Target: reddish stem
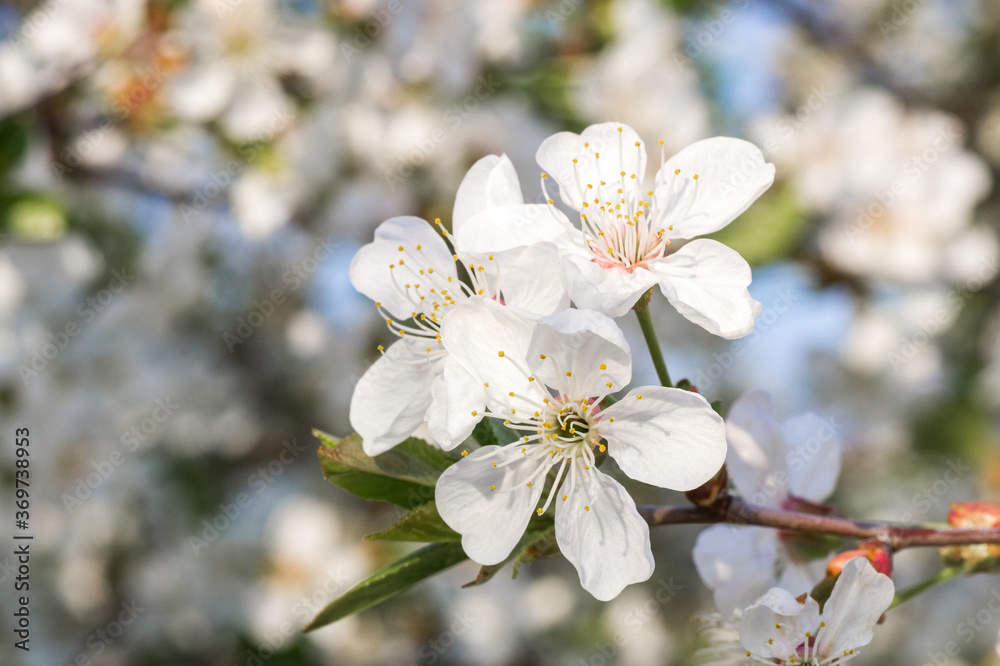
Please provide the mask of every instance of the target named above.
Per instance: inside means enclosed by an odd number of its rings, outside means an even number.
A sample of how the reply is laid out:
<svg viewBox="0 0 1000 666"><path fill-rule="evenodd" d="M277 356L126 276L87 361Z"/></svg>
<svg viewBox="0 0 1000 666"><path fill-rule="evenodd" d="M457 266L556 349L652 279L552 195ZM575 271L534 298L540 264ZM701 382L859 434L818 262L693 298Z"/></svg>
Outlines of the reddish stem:
<svg viewBox="0 0 1000 666"><path fill-rule="evenodd" d="M816 515L752 505L738 498L732 498L721 506L706 508L683 506L638 506L639 512L650 526L677 524L707 524L724 523L732 525L753 525L793 531L836 535L864 540L875 539L886 544L895 550L911 547L928 546L933 547L984 544L1000 544L1000 528L986 529L939 529L911 526L901 526L875 522L856 521L840 517Z"/></svg>

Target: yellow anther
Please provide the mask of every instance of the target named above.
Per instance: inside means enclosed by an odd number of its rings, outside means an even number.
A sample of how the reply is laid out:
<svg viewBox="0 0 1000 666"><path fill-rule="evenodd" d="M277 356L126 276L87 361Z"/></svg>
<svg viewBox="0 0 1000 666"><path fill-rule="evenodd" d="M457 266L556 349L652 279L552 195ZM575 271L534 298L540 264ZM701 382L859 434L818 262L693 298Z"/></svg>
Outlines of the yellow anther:
<svg viewBox="0 0 1000 666"><path fill-rule="evenodd" d="M604 452L606 451L606 446L602 444L600 445L599 446L599 451L603 453Z"/></svg>
<svg viewBox="0 0 1000 666"><path fill-rule="evenodd" d="M638 400L642 400L643 399L643 395L642 394L638 394L637 397Z"/></svg>
<svg viewBox="0 0 1000 666"><path fill-rule="evenodd" d="M642 144L641 143L640 141L636 141L635 144L636 147L638 147Z"/></svg>
<svg viewBox="0 0 1000 666"><path fill-rule="evenodd" d="M664 140L662 139L658 139L658 143L660 146L664 145Z"/></svg>
<svg viewBox="0 0 1000 666"><path fill-rule="evenodd" d="M543 509L541 508L539 508L536 510L538 515L542 515L543 511Z"/></svg>
<svg viewBox="0 0 1000 666"><path fill-rule="evenodd" d="M681 170L678 168L677 170L676 168L674 174L677 175L679 174Z"/></svg>
<svg viewBox="0 0 1000 666"><path fill-rule="evenodd" d="M589 511L590 509L589 505L585 505L585 508L584 506L585 511Z"/></svg>
<svg viewBox="0 0 1000 666"><path fill-rule="evenodd" d="M699 175L698 174L694 174L693 178L694 180L698 180L699 179Z"/></svg>
<svg viewBox="0 0 1000 666"><path fill-rule="evenodd" d="M477 416L478 413L477 410L472 410L471 414L473 417Z"/></svg>
<svg viewBox="0 0 1000 666"><path fill-rule="evenodd" d="M564 494L562 497L562 501L566 501L568 497L569 496Z"/></svg>
<svg viewBox="0 0 1000 666"><path fill-rule="evenodd" d="M599 152L595 152L594 157L595 155L595 159L599 159ZM604 184L602 181L602 185Z"/></svg>
<svg viewBox="0 0 1000 666"><path fill-rule="evenodd" d="M606 363L602 363L600 366L601 371L602 370L606 370L607 368L607 367Z"/></svg>
<svg viewBox="0 0 1000 666"><path fill-rule="evenodd" d="M546 355L545 354L541 354L539 355L540 359L544 360L546 359Z"/></svg>
<svg viewBox="0 0 1000 666"><path fill-rule="evenodd" d="M522 453L526 453L526 447L523 447L521 451Z"/></svg>
<svg viewBox="0 0 1000 666"><path fill-rule="evenodd" d="M382 346L381 344L377 346L377 350L381 352L382 351L384 350L383 344Z"/></svg>
<svg viewBox="0 0 1000 666"><path fill-rule="evenodd" d="M491 485L490 488L491 491L495 491L496 487L495 485Z"/></svg>
<svg viewBox="0 0 1000 666"><path fill-rule="evenodd" d="M484 382L484 387L489 387L489 383L488 382Z"/></svg>
<svg viewBox="0 0 1000 666"><path fill-rule="evenodd" d="M622 127L618 127L617 130L620 133L622 133L623 129Z"/></svg>
<svg viewBox="0 0 1000 666"><path fill-rule="evenodd" d="M495 468L497 467L497 463L496 462L492 462L492 466Z"/></svg>
<svg viewBox="0 0 1000 666"><path fill-rule="evenodd" d="M468 455L468 451L467 450L463 450L461 453L462 456L464 457Z"/></svg>
<svg viewBox="0 0 1000 666"><path fill-rule="evenodd" d="M402 252L403 250L404 252L404 246L400 245L399 247L398 245L398 251Z"/></svg>
<svg viewBox="0 0 1000 666"><path fill-rule="evenodd" d="M606 385L608 388L612 388L613 385L612 382L607 382Z"/></svg>
<svg viewBox="0 0 1000 666"><path fill-rule="evenodd" d="M512 391L507 394L511 397L514 397L515 395L516 394Z"/></svg>
<svg viewBox="0 0 1000 666"><path fill-rule="evenodd" d="M614 417L609 417L609 421L612 422L614 422Z"/></svg>
<svg viewBox="0 0 1000 666"><path fill-rule="evenodd" d="M571 371L566 371L565 375L568 377L571 377L572 375Z"/></svg>
<svg viewBox="0 0 1000 666"><path fill-rule="evenodd" d="M505 352L501 350L502 351L498 351L498 356L502 358L503 357L505 356Z"/></svg>
<svg viewBox="0 0 1000 666"><path fill-rule="evenodd" d="M532 482L530 480L528 483L527 481L527 486L530 487L532 486Z"/></svg>
<svg viewBox="0 0 1000 666"><path fill-rule="evenodd" d="M529 376L528 378L529 382L531 382L535 381L535 378L533 376Z"/></svg>

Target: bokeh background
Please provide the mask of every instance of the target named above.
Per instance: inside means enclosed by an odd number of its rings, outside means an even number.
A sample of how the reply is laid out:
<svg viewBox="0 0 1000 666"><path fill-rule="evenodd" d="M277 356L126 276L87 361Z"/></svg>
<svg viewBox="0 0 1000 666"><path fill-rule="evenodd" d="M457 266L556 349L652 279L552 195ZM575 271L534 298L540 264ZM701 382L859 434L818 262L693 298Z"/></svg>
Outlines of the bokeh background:
<svg viewBox="0 0 1000 666"><path fill-rule="evenodd" d="M392 507L358 501L322 480L310 428L345 435L352 386L391 335L346 278L349 259L385 217L413 214L447 221L463 171L484 154L507 152L518 169L528 198L540 197L534 150L553 131L616 119L674 151L699 138L725 133L755 141L778 167L775 186L719 237L754 264L753 295L765 305L753 334L736 343L715 339L673 313L659 294L652 305L673 377L689 377L707 397L728 402L753 386L771 390L781 416L808 409L833 417L844 445L845 469L835 502L852 516L942 523L950 500L1000 497L1000 313L997 308L1000 141L1000 6L991 0L798 1L584 0L50 0L0 4L0 377L1 663L126 665L686 664L697 644L691 614L712 608L689 557L697 526L655 529L656 574L606 605L589 598L564 560L541 561L478 588L460 589L477 571L467 563L381 606L304 637L297 630L338 593L406 552L405 545L361 540L397 517ZM893 613L859 663L997 665L999 578L951 581ZM32 651L12 651L13 432L24 425L32 433ZM913 584L935 571L935 552L907 552L897 560L896 585ZM656 382L634 320L626 317L639 383ZM640 503L678 501L667 491L631 487Z"/></svg>

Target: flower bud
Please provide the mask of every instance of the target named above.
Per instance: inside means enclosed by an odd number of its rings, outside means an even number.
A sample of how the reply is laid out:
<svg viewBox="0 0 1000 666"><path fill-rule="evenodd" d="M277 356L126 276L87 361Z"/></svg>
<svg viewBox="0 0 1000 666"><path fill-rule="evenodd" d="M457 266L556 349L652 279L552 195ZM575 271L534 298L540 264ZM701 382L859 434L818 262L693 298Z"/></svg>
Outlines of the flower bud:
<svg viewBox="0 0 1000 666"><path fill-rule="evenodd" d="M944 563L951 566L977 572L988 572L1000 570L1000 544L977 544L962 546L948 546L940 549L940 554ZM1000 527L1000 503L987 501L952 502L947 520L951 526L961 529L987 529Z"/></svg>
<svg viewBox="0 0 1000 666"><path fill-rule="evenodd" d="M966 502L955 502L951 504L948 519L949 524L956 528L969 529L980 529L1000 526L1000 503L988 501L968 501Z"/></svg>
<svg viewBox="0 0 1000 666"><path fill-rule="evenodd" d="M702 508L709 508L717 506L727 499L728 495L728 473L725 465L723 465L717 474L711 479L700 486L686 493L686 497L695 505Z"/></svg>
<svg viewBox="0 0 1000 666"><path fill-rule="evenodd" d="M892 571L892 555L888 545L876 540L863 541L857 548L839 554L828 562L826 570L829 576L838 576L847 562L856 557L866 557L877 572L891 577Z"/></svg>

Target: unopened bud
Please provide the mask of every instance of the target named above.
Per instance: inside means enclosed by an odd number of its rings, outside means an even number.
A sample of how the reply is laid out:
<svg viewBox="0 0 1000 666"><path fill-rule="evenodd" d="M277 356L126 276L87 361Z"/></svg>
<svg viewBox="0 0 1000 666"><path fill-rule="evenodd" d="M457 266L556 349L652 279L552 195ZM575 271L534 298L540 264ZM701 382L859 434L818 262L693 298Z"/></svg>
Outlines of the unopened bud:
<svg viewBox="0 0 1000 666"><path fill-rule="evenodd" d="M988 501L968 501L966 502L955 502L951 504L948 519L949 524L956 528L969 529L982 529L1000 526L1000 503Z"/></svg>
<svg viewBox="0 0 1000 666"><path fill-rule="evenodd" d="M709 508L718 506L728 498L728 474L725 464L714 477L700 486L686 493L686 497L696 506L703 508Z"/></svg>
<svg viewBox="0 0 1000 666"><path fill-rule="evenodd" d="M962 568L970 572L991 572L1000 571L1000 544L976 544L961 546L948 546L940 549L940 554L944 563L949 566ZM948 518L949 525L959 529L988 529L1000 527L1000 503L985 501L952 502Z"/></svg>
<svg viewBox="0 0 1000 666"><path fill-rule="evenodd" d="M892 576L892 559L891 552L887 545L877 540L863 541L857 548L839 554L829 561L826 568L827 574L831 576L838 576L842 571L845 564L850 560L856 557L863 557L869 560L874 569L880 573L888 576Z"/></svg>

